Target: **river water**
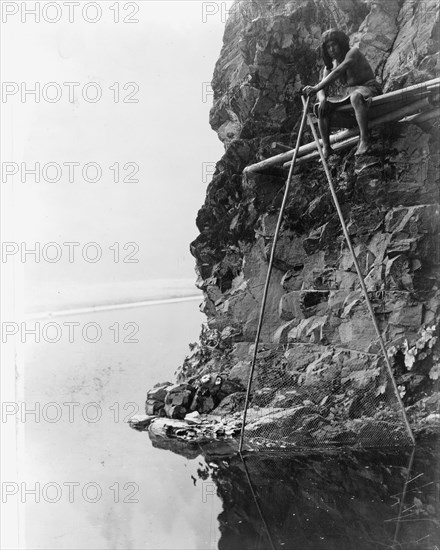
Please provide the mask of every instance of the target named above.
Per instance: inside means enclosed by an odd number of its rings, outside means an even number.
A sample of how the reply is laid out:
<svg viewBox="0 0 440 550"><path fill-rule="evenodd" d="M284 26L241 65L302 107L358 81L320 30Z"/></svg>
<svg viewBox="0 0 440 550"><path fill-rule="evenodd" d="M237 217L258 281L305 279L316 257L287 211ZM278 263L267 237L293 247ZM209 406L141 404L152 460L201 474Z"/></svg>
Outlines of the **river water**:
<svg viewBox="0 0 440 550"><path fill-rule="evenodd" d="M431 550L439 549L439 476L435 443L426 443L412 456L410 450L394 452L345 453L341 451L310 455L252 455L244 458L205 452L203 448L162 450L153 446L147 434L130 429L125 420L134 413L142 413L147 390L156 383L171 379L188 350L188 343L196 341L202 320L196 301L77 315L52 319L62 331L59 342L48 342L58 336L47 327L48 319L40 320L43 337L39 343L24 343L19 381L21 403L17 418L21 459L19 466L20 491L9 497L8 504L18 506L20 521L20 547L31 549L269 549L274 548L323 549L425 548ZM76 322L74 338L69 343L68 323Z"/></svg>
<svg viewBox="0 0 440 550"><path fill-rule="evenodd" d="M24 345L23 396L27 409L22 406L20 412L22 416L37 405L37 415L27 414L20 423L23 462L20 466L20 481L24 481L28 490L40 484L38 504L34 495L15 495L20 507L22 548L60 549L215 548L219 533L216 519L221 510L220 498L213 496L204 499L201 483L196 483L198 462L153 448L146 434L128 428L126 419L137 412L142 414L147 390L160 381L172 380L175 371L188 351L188 343L196 341L202 320L197 301L182 303L170 304L40 320L41 337L39 345L31 341ZM47 342L58 337L49 327L48 322L55 322L63 329L61 341L54 343ZM74 342L70 343L67 323L76 322ZM103 336L95 343L91 343L98 335L98 326ZM85 326L85 339L81 333Z"/></svg>

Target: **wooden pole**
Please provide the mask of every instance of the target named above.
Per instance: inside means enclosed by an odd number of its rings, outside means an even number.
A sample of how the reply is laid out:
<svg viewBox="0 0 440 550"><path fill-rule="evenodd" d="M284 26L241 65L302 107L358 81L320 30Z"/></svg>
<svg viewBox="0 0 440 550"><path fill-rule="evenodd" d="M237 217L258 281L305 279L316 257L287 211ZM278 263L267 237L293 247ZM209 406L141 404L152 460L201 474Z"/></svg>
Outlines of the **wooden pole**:
<svg viewBox="0 0 440 550"><path fill-rule="evenodd" d="M402 101L406 95L409 101L413 101L415 97L421 98L430 93L435 89L439 89L440 83L440 78L436 78L431 80L391 92L374 97L372 99L371 107L381 105L393 101ZM338 111L344 111L352 109L350 105L345 105L338 108Z"/></svg>
<svg viewBox="0 0 440 550"><path fill-rule="evenodd" d="M440 83L440 78L436 78L422 83L399 90L378 96L372 100L372 106L380 100L383 103L393 100L397 100L407 95L412 98L415 104L422 100L417 98L416 92L428 89L434 91L439 89ZM292 149L284 153L279 154L244 168L244 172L249 173L257 172L271 166L282 164L290 160L293 156L293 151ZM334 143L345 139L354 135L352 130L347 130L330 136L330 143ZM300 147L298 153L298 157L302 157L316 149L316 144L313 142Z"/></svg>
<svg viewBox="0 0 440 550"><path fill-rule="evenodd" d="M334 151L339 151L349 147L357 144L360 138L359 135L337 143L333 148ZM319 153L316 149L316 151L302 157L298 158L296 163L297 165L314 159L319 158ZM283 168L289 168L291 163L290 162L283 164Z"/></svg>
<svg viewBox="0 0 440 550"><path fill-rule="evenodd" d="M440 116L440 108L436 108L429 111L427 111L413 115L407 117L406 118L398 122L403 122L420 123L424 122L433 118L439 118Z"/></svg>
<svg viewBox="0 0 440 550"><path fill-rule="evenodd" d="M431 119L440 117L440 108L432 109L432 110L419 113L412 115L401 120L399 120L399 123L422 123ZM356 136L345 141L339 142L333 147L333 151L338 151L349 147L357 144L359 140L359 136ZM296 163L297 165L319 157L318 150L312 153L298 158ZM291 162L283 164L283 168L289 168Z"/></svg>
<svg viewBox="0 0 440 550"><path fill-rule="evenodd" d="M375 119L369 121L368 128L372 128L381 124L399 119L410 114L414 114L414 111L431 106L426 98L401 108ZM344 138L346 139L359 135L359 130L357 127L337 134L339 143ZM317 147L315 142L313 142L314 147L309 147L309 151L314 151L312 155L302 156L298 159L298 163L304 160L308 160L319 155L315 155ZM287 162L283 164L283 168L288 168L292 162ZM336 141L331 139L331 138L336 136L331 136L330 139L331 144ZM350 145L350 143L347 143L344 147ZM337 149L336 145L333 149Z"/></svg>
<svg viewBox="0 0 440 550"><path fill-rule="evenodd" d="M372 98L370 108L371 110L375 107L384 106L391 102L395 102L402 106L415 101L429 96L434 92L435 88L430 89L432 90L425 89L412 91L413 92L407 92L396 97L391 94L387 94L379 96ZM334 110L340 112L347 112L353 110L352 104L344 104Z"/></svg>
<svg viewBox="0 0 440 550"><path fill-rule="evenodd" d="M303 97L303 102L304 110L301 121L300 128L298 133L296 146L286 182L283 198L274 235L265 283L263 293L257 329L254 346L253 355L249 376L244 408L239 447L241 453L243 445L246 421L252 383L256 362L261 332L263 324L265 310L272 270L274 261L277 242L290 189L295 163L308 113L309 97L305 100Z"/></svg>
<svg viewBox="0 0 440 550"><path fill-rule="evenodd" d="M332 177L322 150L314 124L310 115L308 115L307 120L313 135L324 170L328 181L329 187L337 213L339 217L345 240L351 254L358 277L363 295L372 320L377 337L380 345L391 382L398 402L400 406L407 432L413 446L415 445L415 439L411 429L401 397L394 376L386 347L376 319L365 282L351 241L345 221L333 183Z"/></svg>

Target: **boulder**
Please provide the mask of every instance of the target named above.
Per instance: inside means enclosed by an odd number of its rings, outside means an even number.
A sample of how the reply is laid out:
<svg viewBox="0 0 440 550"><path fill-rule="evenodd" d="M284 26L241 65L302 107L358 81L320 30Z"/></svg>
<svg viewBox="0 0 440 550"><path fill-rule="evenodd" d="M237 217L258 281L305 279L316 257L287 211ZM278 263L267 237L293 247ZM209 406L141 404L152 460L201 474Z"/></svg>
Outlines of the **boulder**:
<svg viewBox="0 0 440 550"><path fill-rule="evenodd" d="M184 408L189 408L190 405L195 392L195 388L188 384L183 383L171 386L167 388L165 399L165 405L174 406L180 406Z"/></svg>
<svg viewBox="0 0 440 550"><path fill-rule="evenodd" d="M164 402L165 401L165 397L168 389L172 384L168 382L167 382L163 384L156 384L153 389L147 392L147 397L149 400L156 401L160 401Z"/></svg>
<svg viewBox="0 0 440 550"><path fill-rule="evenodd" d="M228 375L228 379L233 381L237 381L245 387L247 387L249 379L250 371L251 367L251 363L247 361L240 361L232 368Z"/></svg>
<svg viewBox="0 0 440 550"><path fill-rule="evenodd" d="M128 424L134 429L141 431L143 431L147 429L151 423L156 417L157 416L151 415L135 415L131 417L130 417L128 421Z"/></svg>
<svg viewBox="0 0 440 550"><path fill-rule="evenodd" d="M213 410L227 394L228 388L228 384L224 384L223 377L216 373L211 373L203 376L198 382L198 387L193 398L190 406L190 410L205 414ZM224 391L221 390L224 386Z"/></svg>
<svg viewBox="0 0 440 550"><path fill-rule="evenodd" d="M167 417L173 419L184 419L187 412L187 410L184 406L180 405L167 404L164 408Z"/></svg>
<svg viewBox="0 0 440 550"><path fill-rule="evenodd" d="M236 392L231 394L224 398L218 406L213 410L213 414L218 415L227 415L239 411L243 410L244 406L246 393L244 392Z"/></svg>
<svg viewBox="0 0 440 550"><path fill-rule="evenodd" d="M240 382L236 380L223 379L221 386L217 394L218 398L221 402L229 395L244 391L246 389L244 385Z"/></svg>
<svg viewBox="0 0 440 550"><path fill-rule="evenodd" d="M289 321L296 318L301 319L305 318L303 308L302 293L298 291L294 291L282 296L280 302L279 311L279 315L281 319Z"/></svg>
<svg viewBox="0 0 440 550"><path fill-rule="evenodd" d="M164 402L162 401L158 401L147 399L146 403L145 404L145 411L147 415L160 415L161 411L163 411L164 407Z"/></svg>
<svg viewBox="0 0 440 550"><path fill-rule="evenodd" d="M287 343L288 339L288 335L291 330L298 325L298 320L293 320L279 326L275 332L273 340L275 344L283 344Z"/></svg>
<svg viewBox="0 0 440 550"><path fill-rule="evenodd" d="M186 414L184 419L186 419L184 420L190 424L200 425L202 422L200 415L197 411L192 411L194 412L188 413Z"/></svg>

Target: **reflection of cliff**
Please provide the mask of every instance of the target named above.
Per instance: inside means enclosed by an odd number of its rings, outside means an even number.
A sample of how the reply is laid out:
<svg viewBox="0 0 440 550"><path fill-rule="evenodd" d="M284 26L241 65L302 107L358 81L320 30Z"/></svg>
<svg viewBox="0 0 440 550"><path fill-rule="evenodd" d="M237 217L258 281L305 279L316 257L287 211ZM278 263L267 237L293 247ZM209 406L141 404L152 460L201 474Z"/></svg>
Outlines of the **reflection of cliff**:
<svg viewBox="0 0 440 550"><path fill-rule="evenodd" d="M214 101L210 121L226 148L207 191L206 200L196 219L200 234L190 247L196 261L209 329L181 369L181 378L208 372L229 372L234 366L246 374L250 359L249 350L255 336L260 302L275 225L286 175L275 169L264 174L243 175L244 167L273 154L269 146L273 141L293 145L302 103L296 100L303 85L317 82L321 62L317 53L322 32L333 25L343 29L368 57L386 92L438 76L438 3L434 0L415 2L411 0L353 0L237 1L226 25L223 48L215 69L213 81ZM338 194L379 325L388 346L404 400L409 406L438 389L440 354L433 327L438 323L440 304L438 285L438 123L433 120L419 124L393 123L374 131L374 147L366 162L355 160L353 149L339 155L332 167ZM263 329L263 341L290 346L292 351L281 346L273 364L286 363L288 370L305 376L312 361L329 372L338 366L328 359L327 345L363 355L366 372L372 369L380 351L369 315L362 299L354 266L344 241L321 165L313 160L298 167L278 242ZM303 346L310 346L309 360Z"/></svg>
<svg viewBox="0 0 440 550"><path fill-rule="evenodd" d="M244 459L245 467L239 457L219 461L213 475L219 496L223 499L224 510L219 517L221 536L219 550L297 548L303 550L369 550L389 548L414 549L432 549L440 542L439 501L438 497L439 467L433 459L434 448L426 447L417 451L410 473L408 467L411 453L387 454L383 453L343 454L298 455L274 456L255 454ZM404 506L400 509L405 483L410 480L404 498Z"/></svg>
<svg viewBox="0 0 440 550"><path fill-rule="evenodd" d="M425 438L413 451L409 448L360 450L331 450L305 453L275 452L237 453L237 444L212 442L200 445L150 435L153 446L171 451L190 459L197 459L201 467L198 471L204 494L217 494L222 502L223 510L218 517L220 533L219 550L276 550L289 549L312 550L434 550L440 543L440 463L438 459L440 444L439 438Z"/></svg>

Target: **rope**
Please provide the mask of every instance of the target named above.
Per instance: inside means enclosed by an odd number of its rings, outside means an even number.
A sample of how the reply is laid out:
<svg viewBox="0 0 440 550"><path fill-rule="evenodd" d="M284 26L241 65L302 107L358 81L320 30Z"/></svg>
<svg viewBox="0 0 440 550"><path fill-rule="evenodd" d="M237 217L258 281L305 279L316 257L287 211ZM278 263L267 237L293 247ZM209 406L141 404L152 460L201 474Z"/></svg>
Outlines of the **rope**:
<svg viewBox="0 0 440 550"><path fill-rule="evenodd" d="M239 450L241 452L243 446L244 436L244 431L246 422L247 412L251 388L258 350L258 346L262 327L269 286L273 264L276 246L290 187L292 176L306 120L309 102L309 97L305 100L303 99L304 108L292 161L289 171L285 186L285 190L281 207L276 228L274 235L273 242L266 279L265 283L260 311L259 320L255 339L253 355L249 377L245 403L240 439Z"/></svg>

